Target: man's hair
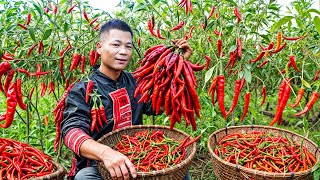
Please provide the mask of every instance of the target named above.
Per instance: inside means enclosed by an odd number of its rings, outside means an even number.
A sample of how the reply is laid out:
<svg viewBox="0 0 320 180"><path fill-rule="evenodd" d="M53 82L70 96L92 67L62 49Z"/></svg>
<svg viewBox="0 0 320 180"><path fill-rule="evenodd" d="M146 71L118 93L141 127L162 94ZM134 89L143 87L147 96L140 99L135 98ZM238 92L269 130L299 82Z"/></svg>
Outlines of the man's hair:
<svg viewBox="0 0 320 180"><path fill-rule="evenodd" d="M102 26L100 29L99 34L99 38L101 38L101 35L104 33L108 33L110 30L115 29L123 31L131 32L130 33L133 38L133 33L129 25L125 22L119 19L112 19L108 21L104 24Z"/></svg>

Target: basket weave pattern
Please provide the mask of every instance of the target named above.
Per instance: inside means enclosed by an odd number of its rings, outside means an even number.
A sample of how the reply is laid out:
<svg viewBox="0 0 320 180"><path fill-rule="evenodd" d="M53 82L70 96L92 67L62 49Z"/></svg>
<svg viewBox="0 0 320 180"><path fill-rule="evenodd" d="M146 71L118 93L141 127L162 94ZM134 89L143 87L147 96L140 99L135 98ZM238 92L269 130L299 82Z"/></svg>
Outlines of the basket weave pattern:
<svg viewBox="0 0 320 180"><path fill-rule="evenodd" d="M56 171L53 172L53 173L43 176L35 178L30 178L33 180L63 180L65 176L66 172L63 166L56 162L52 161L53 165L54 164Z"/></svg>
<svg viewBox="0 0 320 180"><path fill-rule="evenodd" d="M277 180L289 179L298 180L313 180L312 168L305 171L294 173L275 173L260 171L255 170L251 169L225 161L217 156L214 152L214 148L217 143L224 137L229 134L236 133L249 133L253 131L265 132L270 133L276 136L284 136L285 133L289 138L301 144L303 141L303 144L310 152L314 154L318 162L320 159L320 148L313 142L307 139L302 136L292 132L278 128L274 127L266 126L232 126L227 128L219 130L210 135L207 145L211 156L211 161L213 165L215 175L222 180L238 180L247 179L264 180L268 179Z"/></svg>
<svg viewBox="0 0 320 180"><path fill-rule="evenodd" d="M180 141L186 138L188 134L182 131L174 129L175 130L170 130L170 128L165 126L151 125L134 125L136 126L131 126L115 130L105 135L98 140L98 142L106 145L112 147L121 140L121 135L125 134L128 135L133 136L134 133L145 130L149 130L150 131L155 130L159 130L163 131L165 136L174 140ZM191 164L191 163L196 151L196 144L194 143L186 148L186 155L183 161L179 164L171 167L156 171L150 172L137 172L137 180L181 180L186 175L188 168ZM98 161L97 163L99 171L104 179L112 179L109 173L102 162Z"/></svg>

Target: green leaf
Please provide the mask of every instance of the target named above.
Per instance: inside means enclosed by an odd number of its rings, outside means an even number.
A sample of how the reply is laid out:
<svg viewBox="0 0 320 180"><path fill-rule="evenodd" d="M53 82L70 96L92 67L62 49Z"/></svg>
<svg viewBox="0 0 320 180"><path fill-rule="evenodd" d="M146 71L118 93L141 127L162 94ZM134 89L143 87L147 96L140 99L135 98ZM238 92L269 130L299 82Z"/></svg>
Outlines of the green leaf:
<svg viewBox="0 0 320 180"><path fill-rule="evenodd" d="M134 12L138 12L139 11L146 10L147 4L139 6L134 10L132 11Z"/></svg>
<svg viewBox="0 0 320 180"><path fill-rule="evenodd" d="M52 33L52 29L47 29L45 32L43 37L42 40L46 40L51 34Z"/></svg>
<svg viewBox="0 0 320 180"><path fill-rule="evenodd" d="M299 19L297 18L295 19L297 24L299 28L303 28L303 22Z"/></svg>
<svg viewBox="0 0 320 180"><path fill-rule="evenodd" d="M37 4L33 3L33 5L38 13L40 14L41 17L42 15L42 10L41 9Z"/></svg>
<svg viewBox="0 0 320 180"><path fill-rule="evenodd" d="M310 9L306 12L315 13L316 13L320 15L320 11L315 9Z"/></svg>
<svg viewBox="0 0 320 180"><path fill-rule="evenodd" d="M21 34L19 38L20 42L20 46L24 46L24 41L22 37L22 36Z"/></svg>
<svg viewBox="0 0 320 180"><path fill-rule="evenodd" d="M249 5L254 4L252 3L256 2L256 0L250 0L245 6L245 7L249 7Z"/></svg>
<svg viewBox="0 0 320 180"><path fill-rule="evenodd" d="M35 41L36 41L34 30L33 28L29 28L28 31L31 38Z"/></svg>
<svg viewBox="0 0 320 180"><path fill-rule="evenodd" d="M315 16L313 22L319 34L320 34L320 20L319 16Z"/></svg>
<svg viewBox="0 0 320 180"><path fill-rule="evenodd" d="M246 68L244 71L244 77L247 82L251 83L252 77L251 72Z"/></svg>
<svg viewBox="0 0 320 180"><path fill-rule="evenodd" d="M230 47L229 52L232 52L236 50L237 49L237 45L234 45Z"/></svg>
<svg viewBox="0 0 320 180"><path fill-rule="evenodd" d="M66 21L63 26L63 29L65 33L67 32L69 28L69 25Z"/></svg>
<svg viewBox="0 0 320 180"><path fill-rule="evenodd" d="M202 47L202 42L201 38L199 38L198 45L199 51L202 53L200 54L204 54Z"/></svg>
<svg viewBox="0 0 320 180"><path fill-rule="evenodd" d="M155 5L161 0L153 0L152 3L154 5Z"/></svg>
<svg viewBox="0 0 320 180"><path fill-rule="evenodd" d="M311 89L311 87L309 83L307 81L303 80L302 81L303 85L308 88Z"/></svg>
<svg viewBox="0 0 320 180"><path fill-rule="evenodd" d="M57 23L53 21L49 15L50 14L45 13L44 14L53 25L58 29L60 29L60 27L56 24Z"/></svg>
<svg viewBox="0 0 320 180"><path fill-rule="evenodd" d="M213 73L214 67L212 67L206 72L205 77L205 85L211 78Z"/></svg>
<svg viewBox="0 0 320 180"><path fill-rule="evenodd" d="M273 24L270 30L272 32L276 31L277 30L283 25L287 23L287 22L292 20L294 17L292 16L286 16L284 17L277 22Z"/></svg>

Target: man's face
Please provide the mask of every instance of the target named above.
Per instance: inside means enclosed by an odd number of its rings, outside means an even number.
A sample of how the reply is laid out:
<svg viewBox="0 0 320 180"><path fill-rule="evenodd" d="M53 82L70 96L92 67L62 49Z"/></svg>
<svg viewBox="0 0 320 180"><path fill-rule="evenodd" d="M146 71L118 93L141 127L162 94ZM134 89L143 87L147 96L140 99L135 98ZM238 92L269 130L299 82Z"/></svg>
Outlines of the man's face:
<svg viewBox="0 0 320 180"><path fill-rule="evenodd" d="M100 41L97 45L97 50L101 57L101 64L100 69L101 67L103 72L116 72L116 73L120 72L126 68L132 56L132 37L130 33L130 32L115 29L111 29L108 33L103 33L100 39Z"/></svg>

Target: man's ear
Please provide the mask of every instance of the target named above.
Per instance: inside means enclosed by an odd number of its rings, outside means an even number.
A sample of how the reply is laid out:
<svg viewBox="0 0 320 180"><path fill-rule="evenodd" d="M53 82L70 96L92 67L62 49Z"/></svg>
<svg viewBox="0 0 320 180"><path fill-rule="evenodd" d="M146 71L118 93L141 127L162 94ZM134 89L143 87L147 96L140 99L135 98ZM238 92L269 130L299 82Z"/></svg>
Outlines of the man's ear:
<svg viewBox="0 0 320 180"><path fill-rule="evenodd" d="M99 55L100 53L101 55L101 50L102 46L100 42L97 42L96 45L96 49Z"/></svg>

